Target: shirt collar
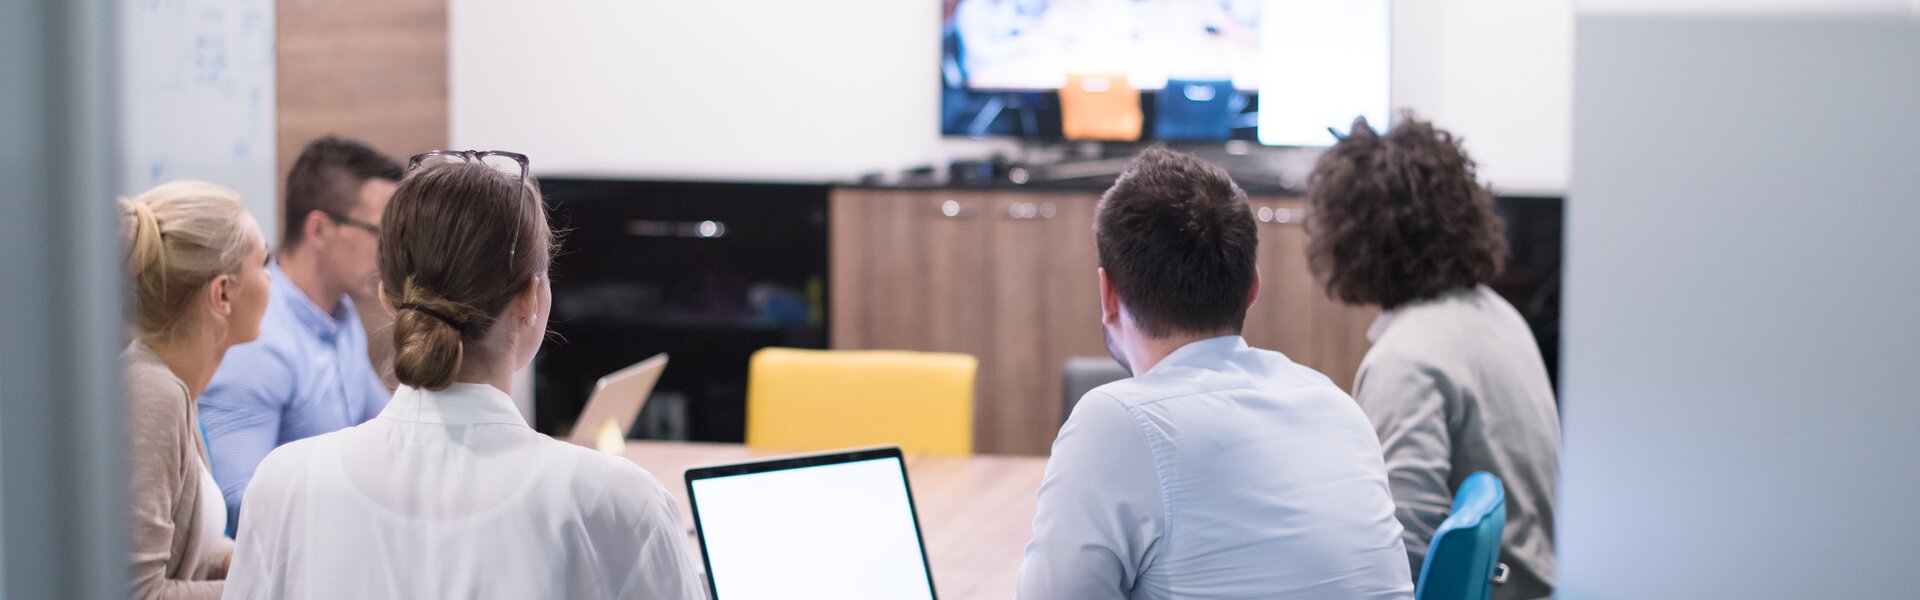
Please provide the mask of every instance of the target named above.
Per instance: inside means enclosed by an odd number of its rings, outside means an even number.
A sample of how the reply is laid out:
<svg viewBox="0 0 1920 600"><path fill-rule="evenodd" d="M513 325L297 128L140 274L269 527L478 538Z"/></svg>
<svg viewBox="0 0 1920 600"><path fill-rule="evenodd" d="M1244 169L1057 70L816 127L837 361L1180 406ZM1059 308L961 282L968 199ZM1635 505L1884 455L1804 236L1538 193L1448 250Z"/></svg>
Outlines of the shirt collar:
<svg viewBox="0 0 1920 600"><path fill-rule="evenodd" d="M1247 344L1241 335L1226 335L1193 341L1175 350L1153 366L1147 373L1157 372L1175 365L1203 364L1210 366L1219 362L1218 356L1248 348Z"/></svg>
<svg viewBox="0 0 1920 600"><path fill-rule="evenodd" d="M510 397L491 385L458 382L441 391L430 391L403 385L397 389L392 399L382 411L380 417L406 422L442 424L495 424L528 426Z"/></svg>
<svg viewBox="0 0 1920 600"><path fill-rule="evenodd" d="M288 278L276 260L268 265L272 278L273 295L285 298L294 315L303 327L315 335L325 338L330 338L338 333L343 326L351 322L355 309L350 298L343 294L332 315L323 311L310 299L308 295Z"/></svg>
<svg viewBox="0 0 1920 600"><path fill-rule="evenodd" d="M1437 303L1457 298L1466 298L1494 294L1486 285L1481 284L1457 289L1439 294L1433 297L1402 305L1391 310L1383 311L1373 322L1365 332L1370 343L1377 342L1386 332L1391 325L1402 313L1410 307Z"/></svg>
<svg viewBox="0 0 1920 600"><path fill-rule="evenodd" d="M1366 336L1370 343L1377 342L1390 326L1392 322L1398 313L1399 309L1384 311L1376 317L1366 332Z"/></svg>

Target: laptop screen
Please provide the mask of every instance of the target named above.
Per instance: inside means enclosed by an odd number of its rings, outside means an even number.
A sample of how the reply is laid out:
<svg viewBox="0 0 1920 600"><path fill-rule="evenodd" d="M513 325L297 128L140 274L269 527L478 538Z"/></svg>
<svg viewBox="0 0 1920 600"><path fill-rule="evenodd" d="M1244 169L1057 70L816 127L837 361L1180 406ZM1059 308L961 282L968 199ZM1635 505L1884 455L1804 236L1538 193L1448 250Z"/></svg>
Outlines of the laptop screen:
<svg viewBox="0 0 1920 600"><path fill-rule="evenodd" d="M694 470L688 472L689 491L715 600L809 597L910 599L934 597L903 463L897 447Z"/></svg>

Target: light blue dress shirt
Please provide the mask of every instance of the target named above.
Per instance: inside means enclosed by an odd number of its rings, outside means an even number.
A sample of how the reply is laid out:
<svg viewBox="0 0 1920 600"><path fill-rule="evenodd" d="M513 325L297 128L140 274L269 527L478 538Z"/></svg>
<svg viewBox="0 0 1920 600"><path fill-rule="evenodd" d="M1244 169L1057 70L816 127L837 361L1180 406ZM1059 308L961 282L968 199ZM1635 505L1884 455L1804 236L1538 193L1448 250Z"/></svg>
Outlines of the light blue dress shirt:
<svg viewBox="0 0 1920 600"><path fill-rule="evenodd" d="M257 341L230 347L209 386L198 401L214 475L228 506L230 527L237 524L243 495L258 465L270 451L283 444L356 425L377 416L390 397L368 358L366 336L352 301L344 295L332 315L322 311L275 264L269 266L272 277L269 302Z"/></svg>
<svg viewBox="0 0 1920 600"><path fill-rule="evenodd" d="M1354 401L1322 375L1276 352L1248 347L1240 336L1222 336L1184 345L1145 373L1093 389L1080 401L1054 443L1039 496L1033 535L1020 570L1017 597L1030 599L1177 598L1318 598L1373 599L1411 598L1413 586L1378 441L1371 425Z"/></svg>

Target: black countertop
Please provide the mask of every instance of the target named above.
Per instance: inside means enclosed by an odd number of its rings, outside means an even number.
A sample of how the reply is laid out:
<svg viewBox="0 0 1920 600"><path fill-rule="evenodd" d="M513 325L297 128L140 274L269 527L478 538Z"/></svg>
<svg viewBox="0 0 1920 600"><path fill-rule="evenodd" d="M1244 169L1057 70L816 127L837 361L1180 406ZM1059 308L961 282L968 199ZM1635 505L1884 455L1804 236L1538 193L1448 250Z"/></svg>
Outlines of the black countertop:
<svg viewBox="0 0 1920 600"><path fill-rule="evenodd" d="M981 191L990 192L1023 191L1101 194L1112 185L1114 178L1103 177L1048 181L1035 181L1019 184L1004 180L989 180L954 182L943 182L931 180L879 181L863 181L840 183L834 186L864 189L926 190L931 191ZM1301 192L1277 184L1236 179L1236 181L1249 196L1299 196Z"/></svg>

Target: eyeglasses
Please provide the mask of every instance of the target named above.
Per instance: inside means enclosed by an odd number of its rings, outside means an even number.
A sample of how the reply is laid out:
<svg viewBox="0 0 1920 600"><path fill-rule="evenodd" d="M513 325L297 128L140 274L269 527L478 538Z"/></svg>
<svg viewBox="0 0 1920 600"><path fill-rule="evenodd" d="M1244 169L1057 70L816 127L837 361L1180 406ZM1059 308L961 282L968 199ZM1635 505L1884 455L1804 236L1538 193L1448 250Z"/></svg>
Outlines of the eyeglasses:
<svg viewBox="0 0 1920 600"><path fill-rule="evenodd" d="M321 212L336 224L348 226L360 229L378 238L381 233L381 226L360 221L332 211L321 210Z"/></svg>
<svg viewBox="0 0 1920 600"><path fill-rule="evenodd" d="M479 163L511 176L515 176L517 181L523 182L527 179L530 172L528 157L521 153L493 150L483 151L467 150L463 151L447 150L435 150L415 155L410 159L408 168L409 172L417 169L427 162L438 159L438 163L462 162Z"/></svg>
<svg viewBox="0 0 1920 600"><path fill-rule="evenodd" d="M462 151L450 150L435 150L415 155L411 158L408 165L409 174L431 160L436 164L461 163L479 163L505 175L514 177L524 194L530 169L527 155L513 152L493 150L484 151L466 150ZM517 253L519 230L516 226L507 261L508 272L511 273Z"/></svg>

